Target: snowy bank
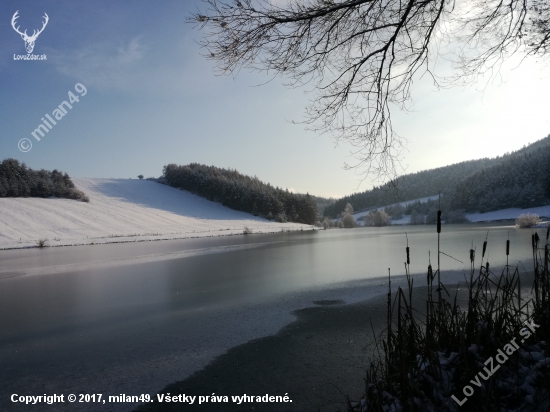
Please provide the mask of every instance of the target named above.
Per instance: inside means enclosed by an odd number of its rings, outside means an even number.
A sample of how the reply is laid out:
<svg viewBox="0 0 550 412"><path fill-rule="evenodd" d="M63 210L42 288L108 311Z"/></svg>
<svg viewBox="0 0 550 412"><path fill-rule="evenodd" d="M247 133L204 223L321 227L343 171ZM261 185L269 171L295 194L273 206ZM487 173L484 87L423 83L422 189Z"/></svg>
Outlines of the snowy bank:
<svg viewBox="0 0 550 412"><path fill-rule="evenodd" d="M426 202L429 200L436 200L440 197L437 195L436 195L405 201L394 203L386 206L382 206L377 208L372 208L359 212L353 214L354 219L356 220L362 217L368 215L372 211L379 210L377 209L383 210L387 207L392 207L398 205L405 207L412 203L414 203L418 201L422 203ZM410 222L410 216L409 219Z"/></svg>
<svg viewBox="0 0 550 412"><path fill-rule="evenodd" d="M550 205L535 207L523 209L517 208L511 208L494 211L483 213L471 213L464 215L472 222L491 222L507 220L514 220L522 214L530 213L539 215L544 220L550 220ZM437 200L438 196L425 197L393 204L356 213L353 215L355 220L366 215L370 212L378 209L383 210L387 207L392 207L398 204L405 207L409 204L419 201L423 203L429 200ZM411 215L403 215L402 219L391 219L391 225L410 225Z"/></svg>
<svg viewBox="0 0 550 412"><path fill-rule="evenodd" d="M242 212L233 210L190 193L147 180L123 179L73 179L75 186L89 197L89 203L66 199L48 198L0 198L0 249L34 247L38 239L47 239L50 246L76 245L174 239L242 234L246 226L254 233L278 232L284 230L311 230L312 226L294 223L277 223Z"/></svg>
<svg viewBox="0 0 550 412"><path fill-rule="evenodd" d="M543 218L547 219L550 218L550 204L545 206L535 207L526 209L512 208L489 212L483 213L472 213L466 215L469 220L473 222L486 222L502 220L515 220L519 215L528 213L532 214L536 214Z"/></svg>
<svg viewBox="0 0 550 412"><path fill-rule="evenodd" d="M506 220L514 220L522 214L536 214L545 220L550 219L550 205L544 206L523 209L515 208L504 209L500 210L483 213L473 213L465 214L466 218L474 223L503 221ZM391 224L394 225L405 225L410 224L411 215L403 215L402 219L392 219ZM546 223L543 223L540 227L546 227Z"/></svg>

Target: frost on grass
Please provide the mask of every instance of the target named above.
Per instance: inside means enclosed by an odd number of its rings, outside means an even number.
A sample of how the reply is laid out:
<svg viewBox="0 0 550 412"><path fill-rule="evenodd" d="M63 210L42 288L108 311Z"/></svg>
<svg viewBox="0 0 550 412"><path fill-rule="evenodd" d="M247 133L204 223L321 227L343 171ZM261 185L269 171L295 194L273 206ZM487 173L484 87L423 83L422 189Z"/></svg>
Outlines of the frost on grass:
<svg viewBox="0 0 550 412"><path fill-rule="evenodd" d="M351 403L348 398L348 411L412 411L457 412L461 410L491 412L526 411L550 411L550 360L547 344L550 338L550 280L549 227L544 245L537 233L532 236L534 280L531 296L527 300L520 291L522 282L518 268L507 267L500 275L491 271L488 262L484 261L487 241L483 246L481 267L475 260L475 249L470 250L471 269L467 277L467 306L461 307L443 284L438 285L437 271L429 265L427 277L428 287L424 315L420 315L411 304L414 292L407 265L408 290L399 288L394 298L389 288L387 307L388 319L386 332L378 338L374 357L367 372L365 397L359 402Z"/></svg>
<svg viewBox="0 0 550 412"><path fill-rule="evenodd" d="M539 215L535 214L527 213L525 214L521 214L515 221L516 226L520 228L529 228L533 227L537 225L541 222Z"/></svg>

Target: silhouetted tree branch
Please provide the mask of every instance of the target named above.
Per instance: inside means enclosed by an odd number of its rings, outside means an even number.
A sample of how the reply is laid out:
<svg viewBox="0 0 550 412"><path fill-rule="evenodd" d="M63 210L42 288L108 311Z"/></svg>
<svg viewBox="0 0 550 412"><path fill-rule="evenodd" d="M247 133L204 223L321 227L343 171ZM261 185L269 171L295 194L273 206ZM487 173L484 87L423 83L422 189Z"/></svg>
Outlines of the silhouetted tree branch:
<svg viewBox="0 0 550 412"><path fill-rule="evenodd" d="M352 166L385 178L394 177L403 139L394 132L391 120L391 107L406 110L411 98L410 88L418 73L429 73L437 84L437 78L432 75L429 65L439 54L438 43L443 38L461 42L462 49L455 62L455 82L474 77L492 68L506 57L520 50L535 54L545 53L548 42L548 7L546 2L525 0L463 1L458 8L451 0L298 0L275 1L256 0L203 0L207 5L206 10L192 15L189 19L206 32L201 45L223 74L236 73L243 67L285 76L293 87L308 85L318 93L307 109L306 122L312 130L333 134L337 141L347 142L354 147L358 162Z"/></svg>

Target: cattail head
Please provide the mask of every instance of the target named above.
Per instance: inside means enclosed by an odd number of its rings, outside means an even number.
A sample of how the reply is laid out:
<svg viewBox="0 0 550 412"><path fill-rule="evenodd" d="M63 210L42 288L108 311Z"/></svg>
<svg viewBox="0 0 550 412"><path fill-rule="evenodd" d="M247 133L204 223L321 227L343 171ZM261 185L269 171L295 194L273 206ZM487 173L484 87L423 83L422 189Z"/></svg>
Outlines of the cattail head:
<svg viewBox="0 0 550 412"><path fill-rule="evenodd" d="M441 233L441 210L438 210L437 215L437 233Z"/></svg>
<svg viewBox="0 0 550 412"><path fill-rule="evenodd" d="M482 259L485 255L487 245L487 241L484 241L483 246L482 255Z"/></svg>
<svg viewBox="0 0 550 412"><path fill-rule="evenodd" d="M408 246L406 248L407 264L410 264L410 253L409 255L410 250Z"/></svg>
<svg viewBox="0 0 550 412"><path fill-rule="evenodd" d="M475 251L474 249L470 249L470 261L473 262L474 262L475 255Z"/></svg>
<svg viewBox="0 0 550 412"><path fill-rule="evenodd" d="M509 256L510 244L510 240L507 240L506 245L506 255Z"/></svg>

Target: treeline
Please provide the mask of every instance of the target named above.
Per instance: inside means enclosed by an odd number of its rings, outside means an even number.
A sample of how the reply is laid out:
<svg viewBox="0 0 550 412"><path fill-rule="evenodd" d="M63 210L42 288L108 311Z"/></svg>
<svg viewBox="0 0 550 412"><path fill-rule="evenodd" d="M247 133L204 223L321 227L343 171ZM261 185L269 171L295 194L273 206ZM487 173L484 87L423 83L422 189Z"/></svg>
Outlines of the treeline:
<svg viewBox="0 0 550 412"><path fill-rule="evenodd" d="M343 209L347 203L351 203L356 211L360 211L392 204L399 202L421 198L436 195L455 185L466 176L481 170L486 167L486 163L491 159L482 159L480 160L467 161L444 167L419 172L402 176L395 180L367 191L350 195L340 199L325 208L323 215L335 218Z"/></svg>
<svg viewBox="0 0 550 412"><path fill-rule="evenodd" d="M498 163L473 174L459 182L451 197L451 207L455 209L463 209L469 212L485 212L508 208L524 208L545 205L550 203L550 139L546 138L500 159Z"/></svg>
<svg viewBox="0 0 550 412"><path fill-rule="evenodd" d="M29 168L24 164L15 159L5 159L0 164L0 197L38 197L45 198L55 196L55 197L81 200L88 202L88 197L82 192L76 189L68 174L55 170L51 171L45 170L34 170Z"/></svg>
<svg viewBox="0 0 550 412"><path fill-rule="evenodd" d="M425 202L418 201L407 204L407 206L396 205L387 207L384 210L394 219L401 219L403 214L411 216L410 223L413 224L436 224L437 220L437 214L438 210L442 211L441 219L446 223L465 223L469 222L465 215L464 210L460 209L456 209L450 204L448 196L443 196L439 200L429 199Z"/></svg>
<svg viewBox="0 0 550 412"><path fill-rule="evenodd" d="M314 224L318 219L317 205L313 197L309 195L295 194L263 182L257 178L244 175L235 170L222 169L216 167L194 163L184 166L173 164L166 165L163 170L163 177L166 183L173 187L183 189L213 201L218 202L230 208L280 222L295 222L309 224Z"/></svg>
<svg viewBox="0 0 550 412"><path fill-rule="evenodd" d="M336 217L344 208L347 203L351 204L356 211L381 207L398 202L436 195L441 193L445 208L452 211L459 210L484 212L512 207L532 207L550 203L550 136L541 140L510 154L494 158L469 161L403 176L394 181L368 191L347 196L326 207L324 211L324 216ZM415 205L418 210L420 205Z"/></svg>
<svg viewBox="0 0 550 412"><path fill-rule="evenodd" d="M326 207L333 204L337 199L330 197L328 198L311 195L310 195L315 201L317 205L317 208L319 215L322 215Z"/></svg>

